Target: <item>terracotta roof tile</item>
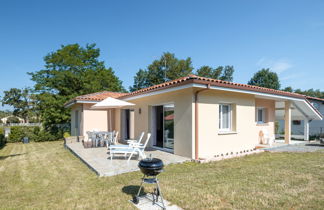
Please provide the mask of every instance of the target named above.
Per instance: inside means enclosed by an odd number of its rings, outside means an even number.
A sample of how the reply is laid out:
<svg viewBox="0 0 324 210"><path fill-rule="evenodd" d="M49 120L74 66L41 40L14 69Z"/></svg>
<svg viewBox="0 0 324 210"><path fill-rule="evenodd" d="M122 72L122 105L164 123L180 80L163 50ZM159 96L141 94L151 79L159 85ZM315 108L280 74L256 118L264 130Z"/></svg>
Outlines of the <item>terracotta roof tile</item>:
<svg viewBox="0 0 324 210"><path fill-rule="evenodd" d="M316 97L306 96L307 99L315 100L322 101L324 102L324 98L320 98Z"/></svg>
<svg viewBox="0 0 324 210"><path fill-rule="evenodd" d="M95 102L101 101L107 98L108 97L117 98L122 96L128 93L113 92L109 91L100 91L102 92L98 92L84 95L78 96L70 100L66 103L65 102L65 106L74 102L79 101L97 101Z"/></svg>
<svg viewBox="0 0 324 210"><path fill-rule="evenodd" d="M69 104L77 100L88 101L101 101L108 97L119 98L125 98L129 97L143 94L159 90L192 83L199 84L209 84L214 86L252 91L271 94L278 95L286 96L306 99L305 95L277 90L261 87L250 85L231 82L215 79L197 76L197 75L190 74L190 75L166 82L145 88L129 93L124 93L105 91L99 92L78 96L66 103Z"/></svg>
<svg viewBox="0 0 324 210"><path fill-rule="evenodd" d="M121 96L121 98L126 98L132 96L138 95L154 91L171 87L177 86L181 84L188 83L205 84L209 84L215 86L230 88L239 89L272 94L285 96L301 98L305 98L305 96L300 94L288 92L261 87L250 85L231 82L215 79L203 77L201 77L192 74L185 77L183 77L163 83L149 87L138 90Z"/></svg>
<svg viewBox="0 0 324 210"><path fill-rule="evenodd" d="M122 96L128 93L113 92L109 91L101 91L103 92L98 92L84 95L78 96L74 99L79 100L100 101L106 99L108 97L117 98Z"/></svg>

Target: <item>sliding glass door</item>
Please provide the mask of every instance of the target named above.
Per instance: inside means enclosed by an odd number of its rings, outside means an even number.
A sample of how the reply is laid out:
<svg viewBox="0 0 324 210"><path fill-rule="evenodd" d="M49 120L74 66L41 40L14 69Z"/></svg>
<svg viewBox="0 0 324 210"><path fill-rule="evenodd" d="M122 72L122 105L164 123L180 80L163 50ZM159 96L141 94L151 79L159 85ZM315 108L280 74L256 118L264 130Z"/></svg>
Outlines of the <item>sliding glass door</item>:
<svg viewBox="0 0 324 210"><path fill-rule="evenodd" d="M155 106L153 107L154 125L154 146L161 147L161 148L174 149L174 106L173 104L169 104L167 105Z"/></svg>
<svg viewBox="0 0 324 210"><path fill-rule="evenodd" d="M163 147L166 148L170 149L174 149L174 105L172 104L168 105L164 105L163 107L164 119L163 125L164 123L164 142Z"/></svg>

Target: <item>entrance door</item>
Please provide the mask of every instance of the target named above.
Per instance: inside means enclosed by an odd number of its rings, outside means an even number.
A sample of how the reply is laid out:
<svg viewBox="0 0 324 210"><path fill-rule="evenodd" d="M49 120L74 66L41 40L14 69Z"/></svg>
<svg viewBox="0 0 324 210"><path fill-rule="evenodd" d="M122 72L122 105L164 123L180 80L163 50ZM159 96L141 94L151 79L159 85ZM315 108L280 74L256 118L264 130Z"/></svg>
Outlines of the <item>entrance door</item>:
<svg viewBox="0 0 324 210"><path fill-rule="evenodd" d="M161 148L174 149L174 106L175 105L172 104L168 105L154 106L153 109L154 114L153 115L155 119L153 119L154 121L153 132L155 132L155 137L154 146L161 147Z"/></svg>

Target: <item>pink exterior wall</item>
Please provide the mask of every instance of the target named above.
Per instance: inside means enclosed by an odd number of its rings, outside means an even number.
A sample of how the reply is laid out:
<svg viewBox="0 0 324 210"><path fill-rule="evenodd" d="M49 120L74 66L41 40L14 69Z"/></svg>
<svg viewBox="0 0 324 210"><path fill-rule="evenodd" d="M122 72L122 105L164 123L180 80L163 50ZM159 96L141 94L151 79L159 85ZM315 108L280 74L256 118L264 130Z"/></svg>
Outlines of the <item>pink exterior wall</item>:
<svg viewBox="0 0 324 210"><path fill-rule="evenodd" d="M258 133L262 130L265 129L267 130L270 137L274 138L275 134L275 102L274 100L262 99L256 98L255 101L255 112L257 112L257 108L260 107L264 108L267 110L266 113L266 123L260 124L258 124L256 118L255 121L257 127ZM256 115L257 117L257 114Z"/></svg>

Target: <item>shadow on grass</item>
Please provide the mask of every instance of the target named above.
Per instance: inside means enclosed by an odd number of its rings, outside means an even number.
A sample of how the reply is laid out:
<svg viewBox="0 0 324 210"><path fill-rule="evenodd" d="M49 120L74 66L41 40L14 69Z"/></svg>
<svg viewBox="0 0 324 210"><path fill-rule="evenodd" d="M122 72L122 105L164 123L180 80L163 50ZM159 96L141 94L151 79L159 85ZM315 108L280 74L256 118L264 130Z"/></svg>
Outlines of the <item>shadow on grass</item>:
<svg viewBox="0 0 324 210"><path fill-rule="evenodd" d="M137 195L138 191L140 187L139 185L128 185L130 186L125 186L122 188L122 192L128 195L131 195L132 197L136 195ZM140 196L145 195L147 194L144 191L144 187L142 187L140 194Z"/></svg>
<svg viewBox="0 0 324 210"><path fill-rule="evenodd" d="M18 156L26 154L27 153L22 153L20 154L15 154L3 156L0 156L0 160L3 160L7 158L12 157Z"/></svg>

